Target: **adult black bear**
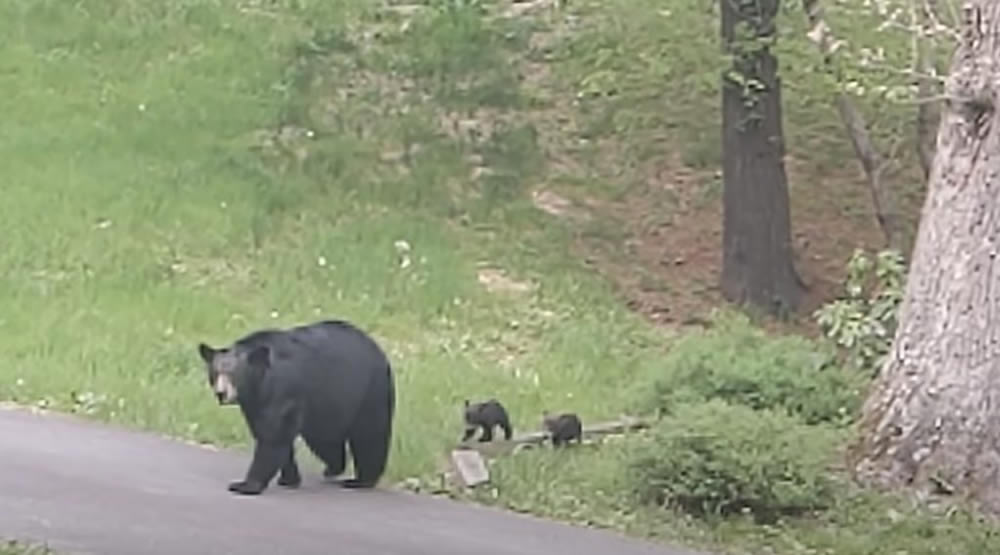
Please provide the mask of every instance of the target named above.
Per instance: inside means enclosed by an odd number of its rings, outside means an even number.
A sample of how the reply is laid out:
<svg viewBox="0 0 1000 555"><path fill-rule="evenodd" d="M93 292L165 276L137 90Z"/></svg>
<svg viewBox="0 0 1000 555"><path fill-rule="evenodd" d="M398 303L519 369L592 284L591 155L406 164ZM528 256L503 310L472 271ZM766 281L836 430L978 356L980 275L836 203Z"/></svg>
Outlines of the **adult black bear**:
<svg viewBox="0 0 1000 555"><path fill-rule="evenodd" d="M342 481L344 488L373 488L384 472L391 442L395 400L393 371L385 353L369 335L345 321L329 320L283 330L269 329L248 334L228 347L217 349L200 342L199 352L207 367L209 380L220 404L239 404L255 442L253 458L244 480L230 483L229 491L249 495L261 493L280 470L278 484L295 488L302 482L294 453L294 439L300 435L313 453L325 463L324 476L332 478L341 474L346 468L346 447L348 443L354 463L355 478Z"/></svg>

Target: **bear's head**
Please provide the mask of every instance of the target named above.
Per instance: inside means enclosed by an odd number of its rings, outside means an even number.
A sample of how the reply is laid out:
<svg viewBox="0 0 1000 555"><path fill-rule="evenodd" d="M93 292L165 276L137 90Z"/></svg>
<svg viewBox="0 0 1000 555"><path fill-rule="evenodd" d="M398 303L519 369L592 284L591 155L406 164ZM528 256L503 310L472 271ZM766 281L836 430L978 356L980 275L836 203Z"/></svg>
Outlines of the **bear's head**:
<svg viewBox="0 0 1000 555"><path fill-rule="evenodd" d="M464 402L464 407L463 414L465 430L468 434L479 428L487 420L488 408L486 404L482 402L471 403L467 398Z"/></svg>
<svg viewBox="0 0 1000 555"><path fill-rule="evenodd" d="M238 345L228 348L217 349L201 342L198 347L200 356L206 364L209 383L218 400L220 405L237 404L240 390L245 390L255 376L266 370L270 362L270 349L266 346L257 346L249 348Z"/></svg>

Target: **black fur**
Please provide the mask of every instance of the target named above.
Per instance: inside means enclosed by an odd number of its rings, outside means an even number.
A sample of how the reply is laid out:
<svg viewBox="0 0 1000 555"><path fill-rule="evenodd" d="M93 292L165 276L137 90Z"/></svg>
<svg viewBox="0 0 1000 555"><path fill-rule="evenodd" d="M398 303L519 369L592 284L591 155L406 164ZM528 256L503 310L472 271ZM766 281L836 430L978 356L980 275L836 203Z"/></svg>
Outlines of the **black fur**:
<svg viewBox="0 0 1000 555"><path fill-rule="evenodd" d="M465 431L462 441L467 441L474 436L477 429L481 429L482 433L479 439L480 443L492 441L494 428L499 425L504 433L505 439L510 440L513 432L506 409L497 399L490 400L470 404L469 400L465 400L464 416L465 426Z"/></svg>
<svg viewBox="0 0 1000 555"><path fill-rule="evenodd" d="M557 415L543 415L543 426L550 435L553 446L558 447L568 444L570 441L575 439L579 443L582 439L582 424L580 419L575 413L564 413Z"/></svg>
<svg viewBox="0 0 1000 555"><path fill-rule="evenodd" d="M344 488L373 488L384 473L390 447L395 403L394 374L385 353L371 337L348 322L329 320L282 330L271 329L254 332L238 340L229 347L218 350L201 343L198 351L208 367L210 381L214 381L218 367L229 367L237 393L237 400L255 442L253 457L244 480L231 483L228 490L242 494L260 494L279 471L278 484L290 487L299 486L301 479L294 452L294 439L300 435L312 452L325 463L324 477L336 477L345 470L347 444L354 462L355 478L342 481Z"/></svg>

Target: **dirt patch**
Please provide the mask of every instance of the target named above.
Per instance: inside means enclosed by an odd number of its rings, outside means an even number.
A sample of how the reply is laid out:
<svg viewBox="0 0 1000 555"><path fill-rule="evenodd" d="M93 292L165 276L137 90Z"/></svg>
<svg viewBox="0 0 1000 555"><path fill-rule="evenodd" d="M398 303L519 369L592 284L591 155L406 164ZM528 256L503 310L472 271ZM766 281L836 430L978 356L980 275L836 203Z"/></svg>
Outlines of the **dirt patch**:
<svg viewBox="0 0 1000 555"><path fill-rule="evenodd" d="M535 289L535 285L530 283L516 280L506 275L503 270L494 268L486 268L478 270L477 274L478 281L482 285L489 291L493 293L505 292L506 293L526 293Z"/></svg>
<svg viewBox="0 0 1000 555"><path fill-rule="evenodd" d="M717 285L721 270L721 189L706 191L706 183L718 183L719 176L712 172L698 172L685 167L676 160L667 160L645 170L648 186L630 190L619 199L602 203L595 208L594 218L617 222L625 232L620 239L579 233L575 247L579 255L615 284L624 302L656 323L675 325L701 324L715 307L726 304ZM846 172L824 176L819 182L802 164L790 159L787 164L789 181L793 184L791 198L796 266L808 289L796 322L788 325L768 325L812 334L816 332L810 313L839 294L845 264L855 248L878 248L882 246L882 236L871 212L866 183L862 176ZM793 187L808 180L809 187Z"/></svg>

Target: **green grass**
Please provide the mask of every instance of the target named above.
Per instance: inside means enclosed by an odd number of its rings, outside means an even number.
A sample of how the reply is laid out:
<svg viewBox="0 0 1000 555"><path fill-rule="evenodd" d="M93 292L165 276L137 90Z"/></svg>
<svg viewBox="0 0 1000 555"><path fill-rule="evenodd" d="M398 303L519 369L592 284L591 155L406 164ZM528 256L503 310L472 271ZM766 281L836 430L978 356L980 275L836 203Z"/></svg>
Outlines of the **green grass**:
<svg viewBox="0 0 1000 555"><path fill-rule="evenodd" d="M53 555L55 552L47 548L47 547L10 540L11 541L0 541L0 555Z"/></svg>
<svg viewBox="0 0 1000 555"><path fill-rule="evenodd" d="M519 428L534 427L543 405L584 411L594 419L616 414L626 401L614 385L657 359L653 333L611 297L608 286L582 270L557 247L569 232L544 222L504 188L520 179L514 158L531 149L531 135L513 125L474 148L440 136L428 126L434 104L414 105L410 115L375 117L369 112L387 104L364 96L330 115L346 126L342 131L307 118L319 108L319 59L331 61L336 51L295 61L302 43L333 30L309 28L310 16L349 28L335 7L246 11L236 2L80 2L73 8L56 1L6 6L0 14L0 28L12 46L0 57L0 78L10 93L1 101L8 118L0 147L6 166L0 220L6 240L0 257L4 347L0 356L0 395L8 399L83 412L192 439L242 445L247 437L241 417L214 405L194 349L198 341L223 344L255 328L334 316L352 319L384 341L398 369L399 416L389 477L399 478L432 470L443 450L461 434L460 400L498 394L509 404ZM316 128L305 164L286 168L276 150L255 148L254 132L282 121ZM447 220L448 181L468 171L461 158L475 153L501 170L464 207L473 209ZM505 266L513 279L541 281L534 293L520 295L488 293L476 280L481 263ZM408 136L426 146L407 169L379 159ZM432 49L401 72L468 71L462 67L435 67ZM398 62L375 53L358 59L386 72ZM410 266L402 267L396 241L410 244ZM495 64L489 56L469 63Z"/></svg>
<svg viewBox="0 0 1000 555"><path fill-rule="evenodd" d="M56 408L201 441L246 446L246 427L235 410L219 410L207 388L195 347L200 340L220 345L256 328L335 316L354 320L384 343L396 366L400 402L388 480L433 476L448 448L461 435L460 410L463 398L502 397L520 430L536 430L542 409L575 411L591 422L634 410L643 381L659 374L673 335L652 327L621 304L610 285L579 260L568 247L577 233L622 238L619 222L601 216L585 224L543 214L530 204L530 189L550 185L573 198L590 195L610 200L644 184L643 166L675 148L692 167L717 165L716 20L701 1L678 1L667 12L653 0L572 3L571 11L543 10L531 17L499 18L452 1L407 11L385 11L365 1L36 0L0 6L0 79L4 120L0 151L4 163L0 261L0 398ZM927 553L964 533L971 549L986 530L974 521L916 515L888 523L885 499L853 496L824 516L765 529L735 521L704 524L636 505L619 482L626 453L612 447L560 454L542 450L500 460L496 467L499 498L476 492L485 502L695 543L769 545L779 553L801 553L801 544L832 553ZM829 102L829 91L809 67L812 51L795 35L797 14L786 14L790 36L783 55L790 149L822 170L851 156ZM500 269L527 291L492 291L479 282L484 268ZM868 101L863 109L898 123L891 106ZM905 39L885 33L887 43L907 48ZM831 543L841 533L854 552Z"/></svg>
<svg viewBox="0 0 1000 555"><path fill-rule="evenodd" d="M622 478L621 468L629 462L617 446L606 446L599 450L589 446L555 458L549 450L522 453L493 467L496 487L473 492L469 498L502 506L511 510L555 518L583 526L594 526L617 530L633 535L693 546L715 553L741 555L762 553L844 555L976 555L996 552L1000 547L1000 535L996 527L977 515L961 508L937 507L914 507L910 499L883 496L846 487L838 493L836 504L812 517L784 519L772 525L757 525L750 516L702 520L676 514L660 508L640 504L624 490L630 485Z"/></svg>

